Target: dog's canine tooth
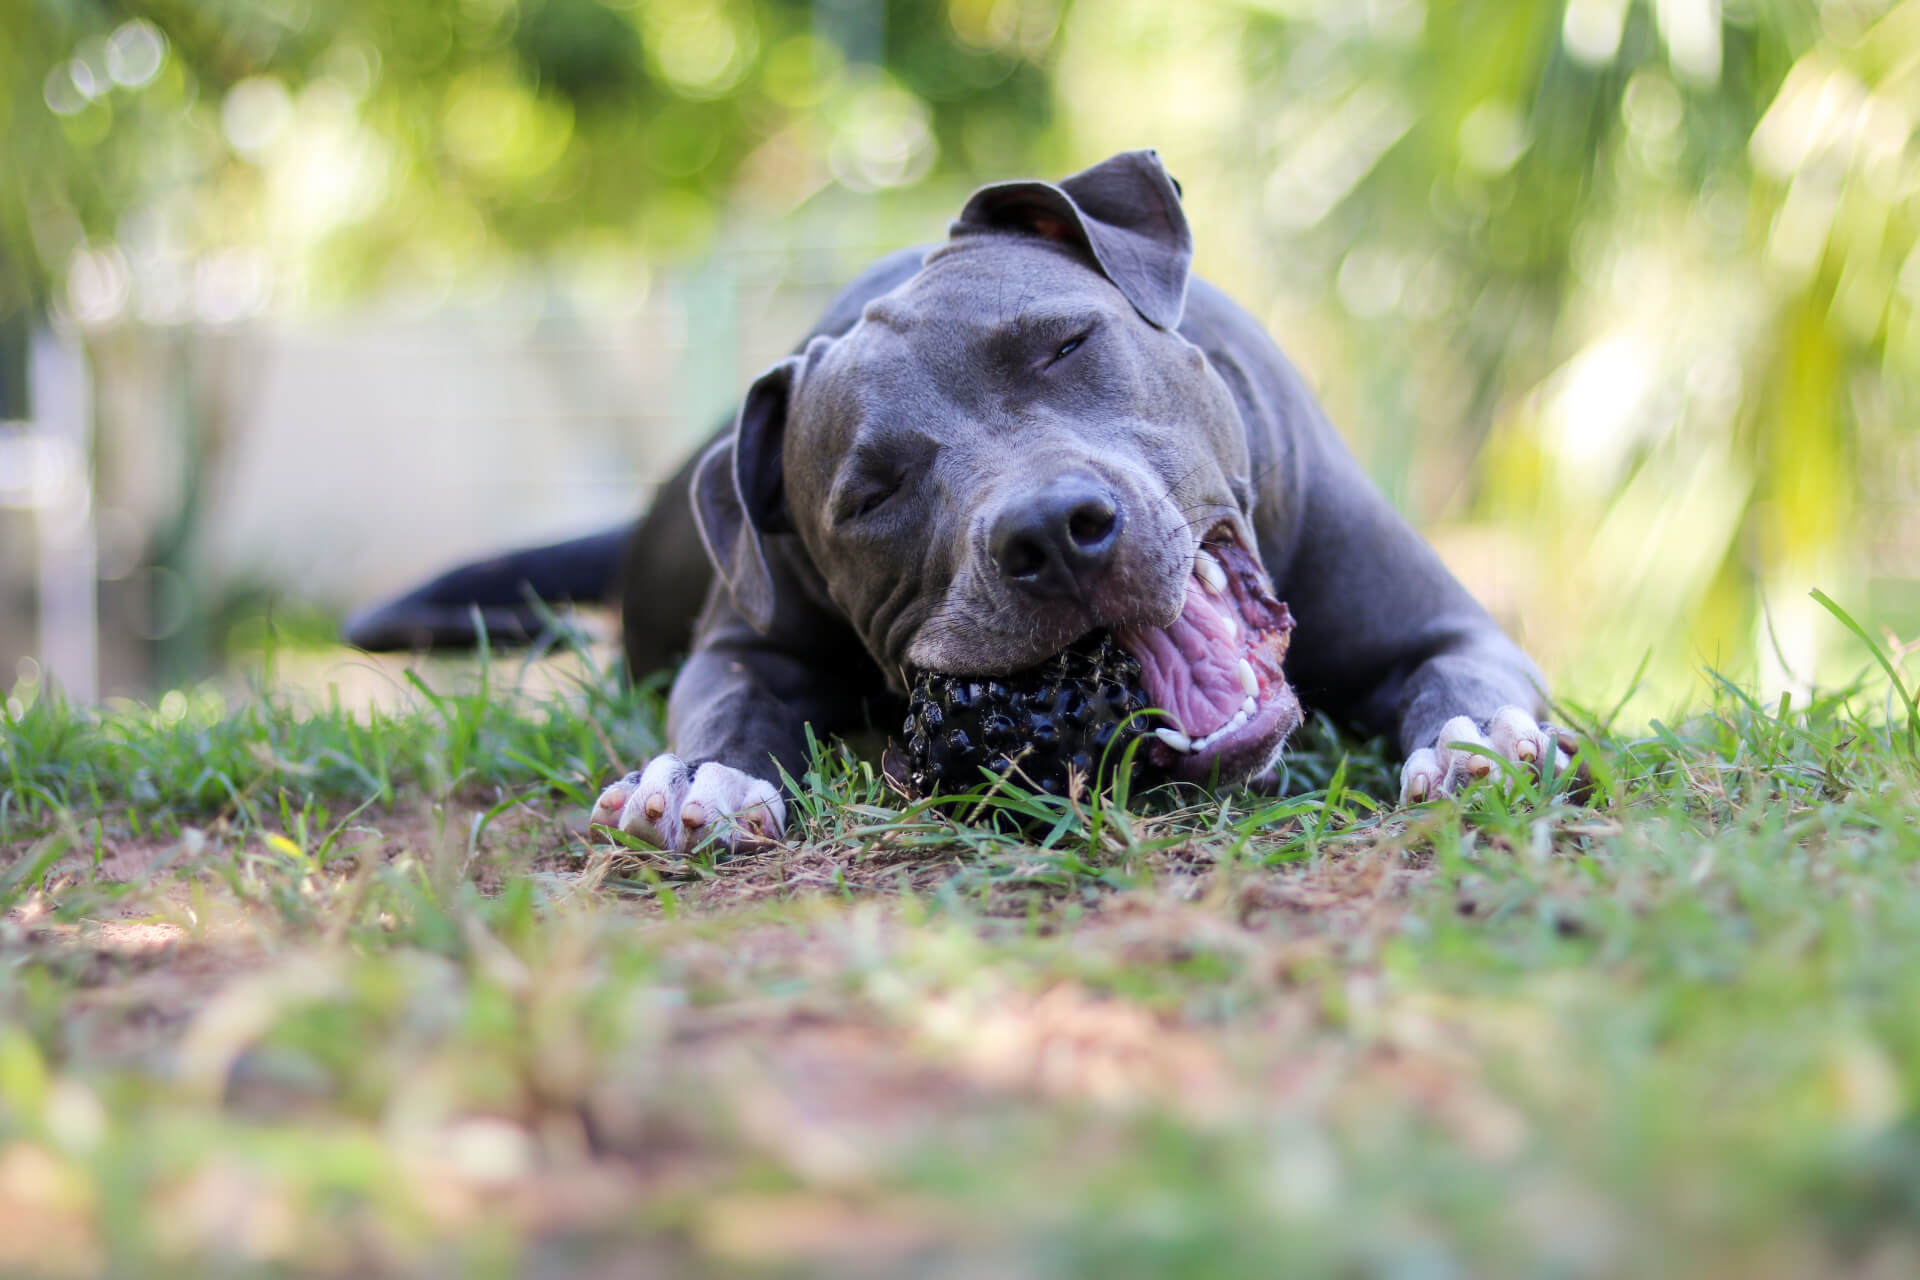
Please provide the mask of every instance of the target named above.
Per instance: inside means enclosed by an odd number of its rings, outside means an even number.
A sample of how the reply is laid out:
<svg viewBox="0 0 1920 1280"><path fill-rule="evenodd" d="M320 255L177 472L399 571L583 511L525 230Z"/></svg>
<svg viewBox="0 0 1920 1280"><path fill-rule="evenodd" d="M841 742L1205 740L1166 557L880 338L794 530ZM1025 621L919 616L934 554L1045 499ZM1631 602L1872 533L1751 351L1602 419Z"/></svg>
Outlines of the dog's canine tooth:
<svg viewBox="0 0 1920 1280"><path fill-rule="evenodd" d="M1203 547L1195 553L1193 572L1211 594L1218 596L1224 594L1227 586L1227 578L1224 568L1209 550Z"/></svg>
<svg viewBox="0 0 1920 1280"><path fill-rule="evenodd" d="M1196 555L1193 570L1209 593L1217 597L1222 596L1226 593L1228 583L1225 571L1211 553L1203 548Z"/></svg>
<svg viewBox="0 0 1920 1280"><path fill-rule="evenodd" d="M1244 658L1240 658L1238 666L1240 679L1244 692L1251 698L1257 698L1259 691L1259 684L1257 674L1249 661Z"/></svg>
<svg viewBox="0 0 1920 1280"><path fill-rule="evenodd" d="M1161 727L1154 730L1155 736L1172 749L1182 753L1190 752L1193 747L1193 741L1188 735L1176 729L1165 727Z"/></svg>

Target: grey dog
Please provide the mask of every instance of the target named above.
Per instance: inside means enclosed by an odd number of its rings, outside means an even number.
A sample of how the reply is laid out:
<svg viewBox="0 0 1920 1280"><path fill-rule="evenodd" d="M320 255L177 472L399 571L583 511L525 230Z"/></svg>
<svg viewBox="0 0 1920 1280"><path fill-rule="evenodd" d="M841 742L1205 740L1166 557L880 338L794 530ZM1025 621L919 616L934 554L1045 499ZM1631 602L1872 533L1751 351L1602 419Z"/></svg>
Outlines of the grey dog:
<svg viewBox="0 0 1920 1280"><path fill-rule="evenodd" d="M1367 734L1390 734L1403 754L1402 801L1448 792L1492 766L1487 751L1535 768L1567 763L1571 739L1544 725L1540 673L1367 479L1292 366L1249 314L1190 272L1192 243L1178 188L1153 151L1126 152L1058 183L1011 181L978 190L938 247L900 252L877 262L834 301L803 347L754 381L733 425L685 469L636 527L460 568L350 623L348 638L370 649L470 640L474 606L495 634L510 638L534 627L528 600L620 598L629 667L643 674L692 649L669 694L669 753L604 789L592 817L678 852L711 835L735 843L781 835L786 817L775 764L800 777L809 723L819 735L899 722L913 671L988 675L1026 668L1096 629L1110 629L1142 663L1148 700L1176 719L1148 749L1179 777L1241 782L1272 770L1305 702Z"/></svg>

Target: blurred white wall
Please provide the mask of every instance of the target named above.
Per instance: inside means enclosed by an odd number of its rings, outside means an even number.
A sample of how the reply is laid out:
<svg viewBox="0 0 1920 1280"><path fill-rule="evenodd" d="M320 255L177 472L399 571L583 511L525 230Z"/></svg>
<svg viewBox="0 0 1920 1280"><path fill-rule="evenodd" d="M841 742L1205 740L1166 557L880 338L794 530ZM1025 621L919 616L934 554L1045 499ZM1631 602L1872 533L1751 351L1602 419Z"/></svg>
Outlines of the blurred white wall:
<svg viewBox="0 0 1920 1280"><path fill-rule="evenodd" d="M719 420L740 388L803 335L819 302L814 288L769 281L709 279L693 286L664 285L649 296L588 311L561 306L536 283L470 302L454 299L424 316L379 309L320 325L273 329L248 338L249 358L229 374L250 384L211 473L206 499L206 563L221 579L260 579L309 600L343 607L381 596L455 560L534 540L565 537L631 518ZM736 319L717 333L690 313L699 308L730 312Z"/></svg>
<svg viewBox="0 0 1920 1280"><path fill-rule="evenodd" d="M593 531L635 517L682 461L721 422L750 378L791 349L857 266L843 245L831 253L747 246L683 271L653 273L636 261L612 262L589 274L547 270L456 283L431 297L384 298L350 311L291 319L268 312L222 324L118 322L86 333L95 396L92 525L99 539L103 692L142 693L154 678L182 679L219 638L203 628L209 611L242 590L344 612L400 590L445 567L501 549ZM40 597L30 523L15 514L0 526L0 594L12 623L0 627L0 692L23 660L45 658L35 624ZM172 643L168 663L151 662L153 646ZM894 246L855 251L862 261Z"/></svg>

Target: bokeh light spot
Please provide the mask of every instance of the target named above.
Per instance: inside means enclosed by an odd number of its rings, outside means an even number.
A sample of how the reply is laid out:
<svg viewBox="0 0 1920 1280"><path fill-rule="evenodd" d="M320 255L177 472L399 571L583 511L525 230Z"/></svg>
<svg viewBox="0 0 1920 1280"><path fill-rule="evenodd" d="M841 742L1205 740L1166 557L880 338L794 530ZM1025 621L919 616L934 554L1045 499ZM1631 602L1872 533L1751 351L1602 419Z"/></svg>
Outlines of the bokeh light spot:
<svg viewBox="0 0 1920 1280"><path fill-rule="evenodd" d="M466 167L479 174L502 179L526 178L545 170L558 160L571 139L573 119L570 107L536 96L507 69L488 65L461 74L448 88L443 115L448 150Z"/></svg>
<svg viewBox="0 0 1920 1280"><path fill-rule="evenodd" d="M844 60L839 49L830 42L807 35L797 35L782 41L769 52L763 64L762 83L767 95L782 106L793 111L817 105L842 74Z"/></svg>
<svg viewBox="0 0 1920 1280"><path fill-rule="evenodd" d="M223 133L235 151L248 159L258 160L284 132L292 113L291 99L284 85L276 77L257 76L242 80L229 91L222 104L221 119Z"/></svg>
<svg viewBox="0 0 1920 1280"><path fill-rule="evenodd" d="M148 84L158 73L165 58L166 41L159 29L145 19L135 19L119 26L108 39L105 52L108 72L115 83L125 88L136 89Z"/></svg>
<svg viewBox="0 0 1920 1280"><path fill-rule="evenodd" d="M722 96L739 81L747 63L740 31L726 17L710 9L692 8L677 12L672 19L659 25L654 36L652 52L662 75L680 95L696 99Z"/></svg>
<svg viewBox="0 0 1920 1280"><path fill-rule="evenodd" d="M1460 128L1459 141L1463 163L1476 172L1486 176L1496 176L1510 169L1527 148L1528 139L1525 121L1509 103L1490 100L1481 103L1468 113Z"/></svg>
<svg viewBox="0 0 1920 1280"><path fill-rule="evenodd" d="M835 178L852 190L865 191L910 184L926 174L936 155L927 104L909 91L884 79L872 81L851 93L838 114L836 134L829 152L829 167Z"/></svg>
<svg viewBox="0 0 1920 1280"><path fill-rule="evenodd" d="M1628 0L1569 0L1563 16L1562 41L1569 55L1575 62L1598 68L1608 64L1616 57L1623 32Z"/></svg>
<svg viewBox="0 0 1920 1280"><path fill-rule="evenodd" d="M84 109L92 99L83 91L73 76L71 63L62 63L49 71L43 83L43 99L50 110L59 116L70 116Z"/></svg>
<svg viewBox="0 0 1920 1280"><path fill-rule="evenodd" d="M74 318L84 326L97 328L108 325L119 319L126 308L131 288L131 280L126 261L117 248L109 246L103 249L87 249L76 254L69 267L67 281L68 302Z"/></svg>

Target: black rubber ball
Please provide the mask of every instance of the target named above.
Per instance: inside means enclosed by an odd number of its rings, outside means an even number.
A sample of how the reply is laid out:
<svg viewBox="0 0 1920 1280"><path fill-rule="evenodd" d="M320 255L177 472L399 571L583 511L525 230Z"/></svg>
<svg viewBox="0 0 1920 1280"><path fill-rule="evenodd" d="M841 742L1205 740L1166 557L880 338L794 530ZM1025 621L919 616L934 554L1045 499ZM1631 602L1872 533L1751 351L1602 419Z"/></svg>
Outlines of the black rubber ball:
<svg viewBox="0 0 1920 1280"><path fill-rule="evenodd" d="M1129 742L1152 729L1146 718L1135 715L1148 705L1138 662L1103 633L1096 633L1044 662L1020 672L988 678L921 672L914 679L903 733L905 746L901 780L913 796L970 791L983 783L983 768L1049 794L1066 795L1072 772L1092 783L1095 768L1116 769ZM1157 782L1140 751L1135 753L1134 780Z"/></svg>

